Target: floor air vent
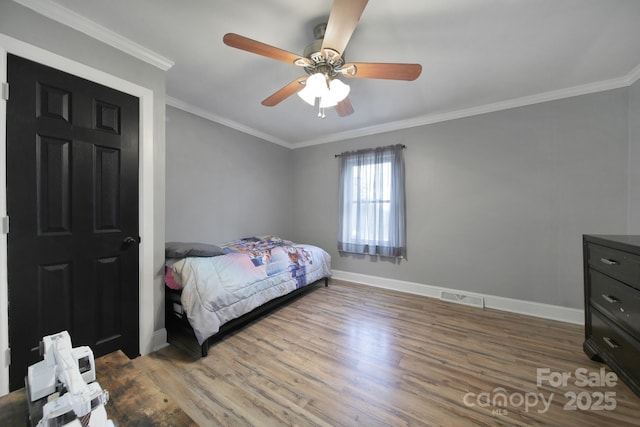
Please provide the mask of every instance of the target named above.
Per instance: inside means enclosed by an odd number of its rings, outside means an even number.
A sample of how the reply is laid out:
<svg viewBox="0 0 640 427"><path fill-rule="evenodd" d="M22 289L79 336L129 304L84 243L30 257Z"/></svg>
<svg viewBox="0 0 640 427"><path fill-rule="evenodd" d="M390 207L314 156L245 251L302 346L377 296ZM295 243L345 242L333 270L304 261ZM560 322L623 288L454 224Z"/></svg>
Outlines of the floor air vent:
<svg viewBox="0 0 640 427"><path fill-rule="evenodd" d="M451 292L441 291L440 295L440 299L444 301L452 302L481 308L484 308L484 298L479 296L474 296Z"/></svg>

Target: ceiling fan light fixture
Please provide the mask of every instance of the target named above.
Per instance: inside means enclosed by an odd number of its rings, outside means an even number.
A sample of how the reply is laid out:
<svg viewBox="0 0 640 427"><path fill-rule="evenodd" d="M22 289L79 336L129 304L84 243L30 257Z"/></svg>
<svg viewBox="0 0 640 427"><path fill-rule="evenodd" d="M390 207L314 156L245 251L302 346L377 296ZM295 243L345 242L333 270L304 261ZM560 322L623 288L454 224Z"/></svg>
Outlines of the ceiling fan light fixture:
<svg viewBox="0 0 640 427"><path fill-rule="evenodd" d="M350 86L344 83L336 78L330 81L330 88L329 92L331 97L335 100L336 104L342 101L349 95L350 91Z"/></svg>
<svg viewBox="0 0 640 427"><path fill-rule="evenodd" d="M298 95L306 102L311 105L315 105L315 99L324 97L329 91L329 87L327 86L326 77L323 73L315 73L308 77L306 80L305 88L298 92Z"/></svg>
<svg viewBox="0 0 640 427"><path fill-rule="evenodd" d="M320 98L319 108L325 108L334 107L348 96L350 90L350 86L335 78L329 81L327 86L327 81L328 77L322 73L316 73L307 78L305 88L298 92L299 97L311 106L316 105L316 98Z"/></svg>
<svg viewBox="0 0 640 427"><path fill-rule="evenodd" d="M350 86L337 79L330 80L329 90L326 95L321 98L320 105L321 108L327 108L336 106L340 102L344 100L348 95L350 91Z"/></svg>
<svg viewBox="0 0 640 427"><path fill-rule="evenodd" d="M322 73L316 73L307 78L307 87L314 93L316 97L321 97L326 95L329 91L329 86L327 80L327 76Z"/></svg>
<svg viewBox="0 0 640 427"><path fill-rule="evenodd" d="M320 98L320 102L319 107L322 108L327 108L334 107L338 104L335 100L328 96L327 96Z"/></svg>
<svg viewBox="0 0 640 427"><path fill-rule="evenodd" d="M306 87L304 88L297 93L300 98L313 107L315 104L316 95L312 92L308 86L304 86Z"/></svg>

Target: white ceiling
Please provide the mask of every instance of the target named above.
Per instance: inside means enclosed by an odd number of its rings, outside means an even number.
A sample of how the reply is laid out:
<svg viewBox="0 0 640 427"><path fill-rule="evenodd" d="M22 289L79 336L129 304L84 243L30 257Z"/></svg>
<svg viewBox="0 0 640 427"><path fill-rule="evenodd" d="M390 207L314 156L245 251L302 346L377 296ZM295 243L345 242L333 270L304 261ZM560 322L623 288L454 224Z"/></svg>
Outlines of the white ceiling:
<svg viewBox="0 0 640 427"><path fill-rule="evenodd" d="M91 34L94 26L100 38L112 31L168 59L167 84L168 103L276 143L292 148L390 130L627 85L640 78L640 0L370 0L345 52L347 62L396 62L419 63L423 68L422 75L414 82L358 79L346 80L352 86L349 98L355 110L351 116L340 118L331 108L325 119L317 119L317 111L294 95L275 107L264 107L259 102L303 73L300 68L226 46L222 41L224 33L233 32L296 53L301 53L313 39L313 28L316 23L326 21L333 0L252 0L234 1L212 0L15 0ZM80 19L74 12L89 20Z"/></svg>

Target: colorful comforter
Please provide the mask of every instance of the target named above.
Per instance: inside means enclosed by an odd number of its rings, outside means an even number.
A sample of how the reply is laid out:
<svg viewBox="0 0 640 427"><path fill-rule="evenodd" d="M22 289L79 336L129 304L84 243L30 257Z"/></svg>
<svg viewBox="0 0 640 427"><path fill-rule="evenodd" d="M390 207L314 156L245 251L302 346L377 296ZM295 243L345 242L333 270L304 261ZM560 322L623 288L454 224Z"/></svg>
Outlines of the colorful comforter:
<svg viewBox="0 0 640 427"><path fill-rule="evenodd" d="M248 312L271 300L331 275L330 262L330 255L319 247L303 244L297 244L272 236L247 238L219 245L226 254L213 257L195 257L185 258L171 265L172 274L183 289L181 297L182 304L199 343L218 332L221 325Z"/></svg>

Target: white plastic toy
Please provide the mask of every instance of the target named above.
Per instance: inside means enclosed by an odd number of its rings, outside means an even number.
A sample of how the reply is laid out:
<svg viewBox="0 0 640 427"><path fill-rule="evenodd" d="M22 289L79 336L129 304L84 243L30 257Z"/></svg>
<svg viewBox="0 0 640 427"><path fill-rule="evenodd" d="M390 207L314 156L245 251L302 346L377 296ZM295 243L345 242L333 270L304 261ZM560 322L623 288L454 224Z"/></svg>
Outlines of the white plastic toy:
<svg viewBox="0 0 640 427"><path fill-rule="evenodd" d="M37 422L38 427L62 426L105 427L114 427L114 423L107 418L105 406L109 398L108 392L102 389L96 380L94 355L90 348L86 346L72 348L71 339L67 330L57 334L45 336L42 341L44 360L28 367L27 388L30 401L29 405L31 422Z"/></svg>

